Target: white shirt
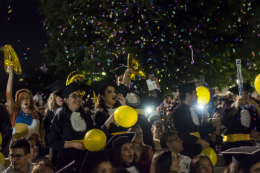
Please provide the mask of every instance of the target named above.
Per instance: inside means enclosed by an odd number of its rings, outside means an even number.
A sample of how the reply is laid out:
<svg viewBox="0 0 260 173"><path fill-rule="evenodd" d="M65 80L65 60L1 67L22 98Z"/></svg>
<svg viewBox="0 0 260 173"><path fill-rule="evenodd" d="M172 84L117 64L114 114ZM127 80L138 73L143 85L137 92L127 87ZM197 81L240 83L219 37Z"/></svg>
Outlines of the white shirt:
<svg viewBox="0 0 260 173"><path fill-rule="evenodd" d="M179 156L181 157L180 164L180 168L181 166L180 171L183 173L188 173L189 171L190 164L192 160L190 160L192 159L186 156L180 155Z"/></svg>
<svg viewBox="0 0 260 173"><path fill-rule="evenodd" d="M3 173L15 173L14 169L11 164L7 169L2 172ZM28 162L29 166L29 170L28 173L31 173L33 169L34 165L33 163Z"/></svg>
<svg viewBox="0 0 260 173"><path fill-rule="evenodd" d="M194 123L195 124L198 126L201 125L199 123L199 119L197 115L192 107L190 107L191 116Z"/></svg>

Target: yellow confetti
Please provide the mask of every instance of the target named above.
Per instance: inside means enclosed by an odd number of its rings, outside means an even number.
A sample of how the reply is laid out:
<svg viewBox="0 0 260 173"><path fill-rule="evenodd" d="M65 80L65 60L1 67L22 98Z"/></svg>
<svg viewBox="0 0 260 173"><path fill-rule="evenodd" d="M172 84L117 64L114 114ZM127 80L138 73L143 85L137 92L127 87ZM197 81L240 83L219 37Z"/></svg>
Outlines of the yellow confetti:
<svg viewBox="0 0 260 173"><path fill-rule="evenodd" d="M8 13L11 13L12 11L13 10L9 10Z"/></svg>
<svg viewBox="0 0 260 173"><path fill-rule="evenodd" d="M81 25L83 22L84 21L81 21Z"/></svg>

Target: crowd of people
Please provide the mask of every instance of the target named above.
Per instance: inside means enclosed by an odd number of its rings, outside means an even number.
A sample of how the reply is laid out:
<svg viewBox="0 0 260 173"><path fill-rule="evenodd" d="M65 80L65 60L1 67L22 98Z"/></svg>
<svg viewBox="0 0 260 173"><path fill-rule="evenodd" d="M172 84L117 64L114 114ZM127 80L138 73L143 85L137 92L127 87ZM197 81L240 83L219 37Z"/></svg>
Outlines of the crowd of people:
<svg viewBox="0 0 260 173"><path fill-rule="evenodd" d="M150 92L144 92L137 88L131 86L130 74L132 70L124 66L111 71L112 76L95 83L91 86L94 93L94 100L85 97L90 91L86 90L86 86L78 82L73 82L66 86L65 82L57 81L47 88L49 95L46 104L38 91L34 97L30 90L24 89L17 91L13 100L13 67L9 66L7 70L9 74L6 91L6 106L0 105L0 132L2 138L1 149L5 156L6 164L0 163L0 171L6 173L51 173L55 172L68 173L169 173L177 172L189 173L214 173L214 166L209 157L200 152L210 146L218 154L223 154L227 167L226 172L258 172L260 168L260 148L257 143L260 139L260 110L258 100L251 97L250 92L252 88L248 84L244 83L244 96L238 96L238 85L229 90L234 95L222 98L213 95L207 106L201 107L197 105L196 83L188 83L178 86L178 98L164 95L163 89L154 75L149 75L149 79L155 82L156 88ZM107 142L104 148L98 151L87 151L82 141L86 133L93 129L101 129L107 137ZM135 109L138 115L138 119L135 125L129 128L122 127L115 122L114 111L123 104ZM155 108L151 113L144 110L148 105Z"/></svg>

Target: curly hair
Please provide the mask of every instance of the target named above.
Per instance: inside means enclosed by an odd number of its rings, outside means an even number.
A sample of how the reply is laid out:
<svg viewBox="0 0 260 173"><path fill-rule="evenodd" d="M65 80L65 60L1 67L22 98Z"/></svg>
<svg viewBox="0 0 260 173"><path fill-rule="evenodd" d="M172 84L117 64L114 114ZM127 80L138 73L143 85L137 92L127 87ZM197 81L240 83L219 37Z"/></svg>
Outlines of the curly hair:
<svg viewBox="0 0 260 173"><path fill-rule="evenodd" d="M15 95L15 105L19 110L21 108L19 104L18 106L18 98L19 94L25 92L29 94L30 100L30 104L29 109L33 110L34 112L36 110L35 105L35 103L33 99L33 96L30 90L26 89L20 89L22 90L18 90Z"/></svg>
<svg viewBox="0 0 260 173"><path fill-rule="evenodd" d="M56 103L56 97L57 97L55 93L51 93L49 97L47 103L48 101L48 109L45 110L48 111L48 110L54 112L55 112L55 111L57 108L58 107Z"/></svg>

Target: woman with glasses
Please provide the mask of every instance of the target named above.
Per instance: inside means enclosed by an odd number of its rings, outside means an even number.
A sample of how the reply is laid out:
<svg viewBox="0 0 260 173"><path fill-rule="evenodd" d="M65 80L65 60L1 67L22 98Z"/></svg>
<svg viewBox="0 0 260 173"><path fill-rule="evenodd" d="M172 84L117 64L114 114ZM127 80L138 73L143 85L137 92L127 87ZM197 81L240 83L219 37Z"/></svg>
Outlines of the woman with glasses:
<svg viewBox="0 0 260 173"><path fill-rule="evenodd" d="M142 164L146 173L149 173L150 169L151 162L154 154L152 147L144 144L143 141L143 133L141 127L138 125L136 125L128 129L128 132L136 132L136 134L132 142L132 146L134 150L135 162L138 162Z"/></svg>
<svg viewBox="0 0 260 173"><path fill-rule="evenodd" d="M56 165L56 169L59 170L74 161L76 161L72 165L66 168L63 172L74 172L76 173L80 171L81 165L84 160L86 154L86 150L84 146L80 141L84 139L85 134L90 130L93 129L93 122L90 116L86 114L82 108L82 97L84 96L84 92L80 91L80 85L75 82L68 85L62 89L57 92L56 95L60 96L64 101L62 105L62 109L59 113L54 119L51 126L51 130L47 138L50 146L54 150L58 151L58 155Z"/></svg>
<svg viewBox="0 0 260 173"><path fill-rule="evenodd" d="M191 159L189 157L182 155L180 155L181 151L183 151L183 142L180 138L176 132L170 131L168 131L163 133L160 139L160 143L162 148L168 148L175 152L176 153L180 156L180 162L181 172L186 173L190 172L189 171L190 163L191 163Z"/></svg>
<svg viewBox="0 0 260 173"><path fill-rule="evenodd" d="M213 165L212 164L209 158L206 156L202 154L199 155L194 158L193 159L190 166L190 173L213 173L214 171Z"/></svg>
<svg viewBox="0 0 260 173"><path fill-rule="evenodd" d="M150 173L180 173L180 158L178 154L173 151L172 151L169 149L162 149L158 151L157 151L154 156L152 162L151 169Z"/></svg>
<svg viewBox="0 0 260 173"><path fill-rule="evenodd" d="M9 73L9 77L6 90L7 110L12 119L11 121L13 129L13 139L19 139L25 136L32 134L35 138L37 142L41 141L41 139L43 143L44 129L43 122L39 113L36 111L32 93L28 90L26 89L22 89L16 92L15 96L15 100L14 101L12 96L13 84L13 78L14 74L13 70L13 66L8 66L7 71Z"/></svg>

